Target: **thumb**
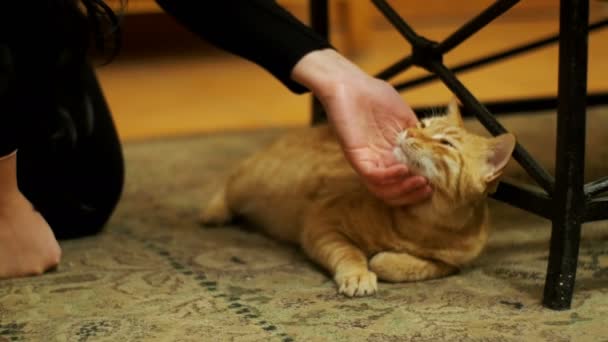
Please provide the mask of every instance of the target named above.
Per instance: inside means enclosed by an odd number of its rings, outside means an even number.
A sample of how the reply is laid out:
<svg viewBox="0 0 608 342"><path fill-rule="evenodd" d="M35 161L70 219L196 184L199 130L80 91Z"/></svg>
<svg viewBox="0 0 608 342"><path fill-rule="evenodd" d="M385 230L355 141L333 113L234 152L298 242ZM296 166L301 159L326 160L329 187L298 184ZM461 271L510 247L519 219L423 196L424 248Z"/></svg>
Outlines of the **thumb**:
<svg viewBox="0 0 608 342"><path fill-rule="evenodd" d="M412 108L405 104L405 108L403 108L401 116L404 117L404 122L406 126L405 128L407 128L415 126L419 123L419 120Z"/></svg>

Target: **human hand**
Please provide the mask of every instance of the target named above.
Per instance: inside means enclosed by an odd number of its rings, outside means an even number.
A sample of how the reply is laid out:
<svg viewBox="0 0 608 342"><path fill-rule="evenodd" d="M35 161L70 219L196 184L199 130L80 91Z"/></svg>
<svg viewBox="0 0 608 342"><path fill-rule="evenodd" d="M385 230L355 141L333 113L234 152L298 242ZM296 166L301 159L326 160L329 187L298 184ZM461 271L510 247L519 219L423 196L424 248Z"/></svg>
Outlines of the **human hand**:
<svg viewBox="0 0 608 342"><path fill-rule="evenodd" d="M397 134L406 128L415 125L418 121L414 113L392 86L381 80L371 77L332 49L311 52L302 58L292 71L292 78L310 89L320 101L327 113L329 120L337 134L346 158L371 192L386 203L395 206L415 204L429 197L431 189L424 177L412 175L407 167L396 160L392 152L396 144Z"/></svg>

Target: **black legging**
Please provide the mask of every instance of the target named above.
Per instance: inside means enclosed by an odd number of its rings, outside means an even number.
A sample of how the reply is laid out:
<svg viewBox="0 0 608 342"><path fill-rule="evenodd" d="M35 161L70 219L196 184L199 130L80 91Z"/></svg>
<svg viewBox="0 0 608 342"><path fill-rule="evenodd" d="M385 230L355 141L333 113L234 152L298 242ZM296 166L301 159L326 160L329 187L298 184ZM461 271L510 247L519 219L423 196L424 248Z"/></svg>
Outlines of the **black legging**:
<svg viewBox="0 0 608 342"><path fill-rule="evenodd" d="M42 214L52 228L57 238L66 239L85 236L97 233L103 228L114 210L122 192L124 177L124 163L120 144L112 118L93 69L86 63L78 73L64 75L65 79L55 86L63 89L48 89L61 97L58 108L50 108L49 116L54 117L56 121L50 134L37 134L22 142L19 147L17 158L19 187L24 194ZM36 101L36 97L32 97L32 101Z"/></svg>
<svg viewBox="0 0 608 342"><path fill-rule="evenodd" d="M64 239L96 234L104 227L116 206L122 192L124 167L121 148L111 115L92 66L86 60L90 36L90 18L85 17L79 7L80 1L51 0L32 3L25 1L8 1L0 12L0 157L17 149L17 175L19 188L49 223L57 238Z"/></svg>

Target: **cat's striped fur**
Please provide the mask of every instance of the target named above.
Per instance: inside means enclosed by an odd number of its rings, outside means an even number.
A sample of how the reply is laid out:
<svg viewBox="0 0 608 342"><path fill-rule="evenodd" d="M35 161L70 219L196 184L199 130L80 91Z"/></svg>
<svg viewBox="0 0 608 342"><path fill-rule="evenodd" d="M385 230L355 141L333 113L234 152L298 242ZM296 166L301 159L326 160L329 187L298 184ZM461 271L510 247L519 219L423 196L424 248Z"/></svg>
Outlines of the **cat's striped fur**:
<svg viewBox="0 0 608 342"><path fill-rule="evenodd" d="M340 292L348 296L359 296L376 293L377 278L391 282L415 281L445 276L455 272L480 254L488 238L488 213L486 198L506 165L515 146L515 138L511 133L488 139L465 131L457 104L453 101L448 107L447 115L423 119L418 127L410 128L398 135L395 156L415 172L426 176L434 189L431 199L416 205L401 207L390 207L371 195L344 158L333 134L328 126L312 127L290 132L240 165L223 188L202 211L202 221L206 223L224 223L236 215L244 217L272 237L300 245L308 256L332 274Z"/></svg>

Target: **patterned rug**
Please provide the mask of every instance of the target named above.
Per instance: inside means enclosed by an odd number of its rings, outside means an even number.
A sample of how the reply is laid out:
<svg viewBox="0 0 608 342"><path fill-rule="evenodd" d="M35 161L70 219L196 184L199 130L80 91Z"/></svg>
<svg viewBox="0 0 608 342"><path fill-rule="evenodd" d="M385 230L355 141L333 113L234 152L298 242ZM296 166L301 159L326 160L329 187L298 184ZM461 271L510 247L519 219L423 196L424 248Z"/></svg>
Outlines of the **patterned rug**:
<svg viewBox="0 0 608 342"><path fill-rule="evenodd" d="M277 243L243 227L231 226L209 229L199 227L196 220L199 209L235 164L245 156L273 139L281 130L208 135L126 144L127 182L123 199L106 230L98 236L62 242L64 257L58 270L40 277L0 281L0 341L426 341L608 341L608 223L604 221L585 225L572 310L556 312L540 306L547 260L550 222L492 200L493 231L486 251L475 263L456 276L419 283L397 284L380 283L380 292L374 297L350 299L338 295L331 279L295 248ZM506 127L514 131L522 143L548 166L552 164L555 122L553 114L501 118ZM590 110L587 175L589 179L608 174L608 134L608 108ZM508 176L525 179L521 170L512 162ZM471 128L480 130L479 125L470 122Z"/></svg>

